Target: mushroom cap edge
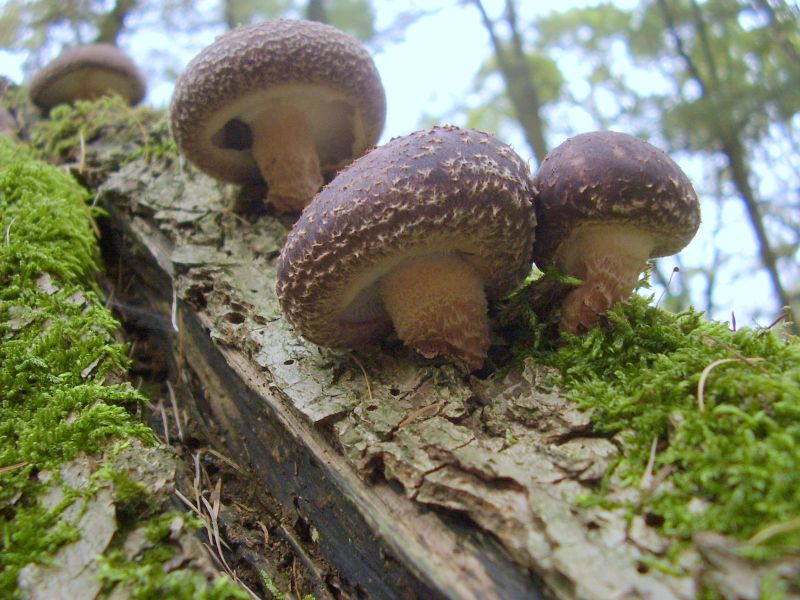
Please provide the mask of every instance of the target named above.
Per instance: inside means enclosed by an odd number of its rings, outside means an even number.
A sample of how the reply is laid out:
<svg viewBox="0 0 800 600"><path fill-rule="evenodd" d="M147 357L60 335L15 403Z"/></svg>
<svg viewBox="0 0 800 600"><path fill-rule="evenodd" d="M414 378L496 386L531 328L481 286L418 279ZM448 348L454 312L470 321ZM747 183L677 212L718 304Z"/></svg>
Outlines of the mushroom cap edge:
<svg viewBox="0 0 800 600"><path fill-rule="evenodd" d="M127 90L117 90L131 105L135 105L143 99L146 91L145 79L140 69L126 53L116 46L106 43L96 43L78 46L64 50L54 59L34 74L29 84L29 94L31 99L38 107L47 110L60 103L70 101L58 95L53 96L52 87L69 74L82 70L92 68L109 71L126 78L129 83Z"/></svg>

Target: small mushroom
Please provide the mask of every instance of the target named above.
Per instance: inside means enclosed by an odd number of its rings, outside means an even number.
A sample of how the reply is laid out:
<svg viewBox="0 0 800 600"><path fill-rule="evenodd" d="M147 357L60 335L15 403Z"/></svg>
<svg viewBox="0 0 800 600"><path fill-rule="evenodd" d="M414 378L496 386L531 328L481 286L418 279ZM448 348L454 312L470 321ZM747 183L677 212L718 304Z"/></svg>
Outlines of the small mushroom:
<svg viewBox="0 0 800 600"><path fill-rule="evenodd" d="M30 83L29 92L32 101L41 109L46 112L58 104L71 103L77 100L92 100L110 93L118 93L132 106L141 101L145 93L145 83L143 75L133 61L117 47L107 43L100 43L76 47L64 51L55 59L35 74Z"/></svg>
<svg viewBox="0 0 800 600"><path fill-rule="evenodd" d="M584 331L614 304L629 297L649 259L677 253L692 240L700 224L699 203L691 182L677 164L661 150L638 138L623 133L600 131L573 136L555 148L543 161L535 179L538 192L537 211L538 227L534 250L534 262L541 267L553 264L564 273L582 279L582 285L569 293L562 307L561 330L572 333Z"/></svg>
<svg viewBox="0 0 800 600"><path fill-rule="evenodd" d="M278 261L277 294L284 313L300 334L319 345L331 347L357 347L377 340L394 330L402 341L426 357L445 357L473 370L484 364L490 342L486 301L505 297L531 269L531 251L536 220L533 208L533 181L526 164L512 149L484 132L448 126L412 133L372 150L346 168L309 203L290 233Z"/></svg>
<svg viewBox="0 0 800 600"><path fill-rule="evenodd" d="M384 89L370 55L360 43L332 26L310 21L278 19L237 28L220 37L192 60L178 80L171 104L171 127L176 143L191 162L214 178L235 183L264 180L268 183L268 201L280 212L300 211L323 185L325 175L330 175L375 144L383 128L386 110Z"/></svg>

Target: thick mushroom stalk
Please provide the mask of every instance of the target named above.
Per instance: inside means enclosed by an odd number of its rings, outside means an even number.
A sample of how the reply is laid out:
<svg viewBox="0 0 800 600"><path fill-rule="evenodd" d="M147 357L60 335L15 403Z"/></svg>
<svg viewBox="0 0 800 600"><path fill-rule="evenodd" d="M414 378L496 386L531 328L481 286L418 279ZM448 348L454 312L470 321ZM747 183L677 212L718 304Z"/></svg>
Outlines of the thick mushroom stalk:
<svg viewBox="0 0 800 600"><path fill-rule="evenodd" d="M567 295L562 306L560 330L575 334L584 332L616 303L629 297L636 285L641 274L646 268L654 243L649 233L611 225L594 225L578 230L566 246L562 260L562 269L582 279L582 284Z"/></svg>
<svg viewBox="0 0 800 600"><path fill-rule="evenodd" d="M269 189L266 200L280 212L301 212L323 185L323 173L335 173L377 142L384 124L386 111L385 93L376 68L367 50L357 40L329 25L296 19L270 19L234 29L221 36L192 59L177 81L170 107L170 127L177 146L191 163L216 179L243 184L265 180Z"/></svg>
<svg viewBox="0 0 800 600"><path fill-rule="evenodd" d="M267 201L273 205L278 212L299 212L307 205L323 184L319 160L312 131L305 114L301 111L285 105L277 105L266 110L251 124L253 138L251 152L264 178L269 186Z"/></svg>
<svg viewBox="0 0 800 600"><path fill-rule="evenodd" d="M469 370L477 369L484 363L489 346L489 330L487 318L487 302L482 278L470 264L455 254L430 256L409 260L385 276L381 284L381 293L386 310L400 339L407 345L427 358L441 357L461 363Z"/></svg>

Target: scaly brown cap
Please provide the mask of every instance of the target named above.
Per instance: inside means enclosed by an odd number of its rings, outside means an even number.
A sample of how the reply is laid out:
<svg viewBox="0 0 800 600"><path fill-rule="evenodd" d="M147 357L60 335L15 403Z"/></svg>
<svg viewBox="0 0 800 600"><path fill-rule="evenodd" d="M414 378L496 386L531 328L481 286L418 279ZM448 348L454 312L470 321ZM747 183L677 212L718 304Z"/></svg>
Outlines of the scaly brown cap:
<svg viewBox="0 0 800 600"><path fill-rule="evenodd" d="M192 60L178 80L171 104L171 127L175 141L190 161L213 177L229 182L242 182L261 179L261 173L249 150L252 144L249 124L272 102L284 102L307 113L323 172L335 170L360 155L376 142L383 128L386 108L384 90L370 54L358 41L331 26L311 21L276 19L238 28L221 36Z"/></svg>
<svg viewBox="0 0 800 600"><path fill-rule="evenodd" d="M70 103L80 99L94 99L111 92L119 93L132 106L141 101L145 93L145 80L139 69L131 59L117 47L110 44L99 43L76 47L63 52L55 59L35 74L30 83L29 92L32 101L40 108L46 111L61 103Z"/></svg>
<svg viewBox="0 0 800 600"><path fill-rule="evenodd" d="M576 135L555 148L543 161L534 181L538 191L537 210L538 226L534 250L534 260L539 267L556 262L562 244L578 227L601 222L644 229L656 239L650 258L676 254L692 240L700 224L700 212L698 200L692 184L678 165L664 152L645 141L627 134L607 130Z"/></svg>
<svg viewBox="0 0 800 600"><path fill-rule="evenodd" d="M289 234L278 263L277 294L286 317L304 337L322 346L345 347L376 340L390 331L392 326L379 294L380 280L397 266L430 255L455 255L465 260L480 274L489 300L507 296L530 270L535 223L533 182L526 163L509 147L484 132L448 126L412 133L373 150L347 167L308 205Z"/></svg>

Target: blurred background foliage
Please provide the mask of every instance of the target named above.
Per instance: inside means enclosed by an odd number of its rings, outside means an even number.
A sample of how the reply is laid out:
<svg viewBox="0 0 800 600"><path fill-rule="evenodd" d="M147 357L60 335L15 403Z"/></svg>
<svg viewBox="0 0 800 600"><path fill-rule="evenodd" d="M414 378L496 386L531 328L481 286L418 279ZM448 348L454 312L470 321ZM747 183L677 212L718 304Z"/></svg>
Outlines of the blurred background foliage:
<svg viewBox="0 0 800 600"><path fill-rule="evenodd" d="M565 1L553 7L521 0L444 0L391 2L387 0L61 0L7 0L0 4L0 49L24 54L24 70L28 75L65 47L102 40L123 46L135 35L166 36L176 52L167 54L140 47L132 53L152 81L173 82L189 55L201 49L200 33L217 35L237 25L274 17L307 18L330 23L357 37L378 55L389 45L406 43L407 30L444 11L463 13L463 19L477 19L485 33L486 58L476 68L469 93L455 100L447 111L437 113L421 108L417 126L449 121L492 131L530 157L533 170L549 150L570 135L594 129L614 129L642 136L671 154L690 173L703 203L704 223L697 241L679 257L657 261L652 283L664 291L660 305L675 310L692 304L718 318L736 318L740 323L768 325L785 307L800 317L800 115L800 10L796 4L779 0L656 0L598 3ZM461 32L455 23L439 34L442 46ZM408 65L408 85L414 85L413 65ZM742 288L752 297L742 310Z"/></svg>

